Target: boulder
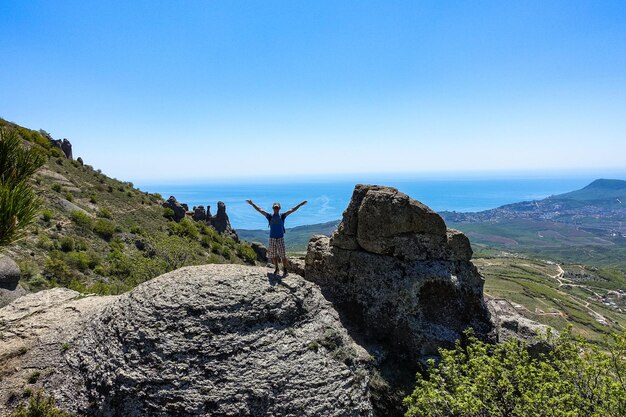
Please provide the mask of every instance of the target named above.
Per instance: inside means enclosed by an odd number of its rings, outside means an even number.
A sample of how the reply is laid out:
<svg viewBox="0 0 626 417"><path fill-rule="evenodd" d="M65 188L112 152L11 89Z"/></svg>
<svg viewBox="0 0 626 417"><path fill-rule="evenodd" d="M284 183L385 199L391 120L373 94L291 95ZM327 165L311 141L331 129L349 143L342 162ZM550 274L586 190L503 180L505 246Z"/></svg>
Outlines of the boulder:
<svg viewBox="0 0 626 417"><path fill-rule="evenodd" d="M523 341L528 347L529 351L532 355L537 356L542 353L547 353L553 348L545 338L549 332L558 337L558 331L545 325L536 322L525 317L516 310L510 301L503 299L487 298L486 301L496 330L498 341L503 342L514 339Z"/></svg>
<svg viewBox="0 0 626 417"><path fill-rule="evenodd" d="M20 278L21 272L19 266L10 258L4 255L0 255L0 288L8 289L12 290L16 288Z"/></svg>
<svg viewBox="0 0 626 417"><path fill-rule="evenodd" d="M162 207L172 209L174 213L173 218L174 221L179 222L184 218L187 211L183 204L179 203L174 196L170 196L167 201L162 204Z"/></svg>
<svg viewBox="0 0 626 417"><path fill-rule="evenodd" d="M251 244L250 245L255 252L257 257L258 262L266 262L268 261L267 254L267 249L262 243L258 242L254 241L256 242L251 242Z"/></svg>
<svg viewBox="0 0 626 417"><path fill-rule="evenodd" d="M200 205L201 206L194 207L193 212L192 219L195 221L206 221L207 217L207 215L204 206Z"/></svg>
<svg viewBox="0 0 626 417"><path fill-rule="evenodd" d="M58 140L51 139L51 142L53 146L61 150L65 156L65 157L69 159L73 159L72 150L72 146L69 140L68 139Z"/></svg>
<svg viewBox="0 0 626 417"><path fill-rule="evenodd" d="M461 232L447 228L441 217L425 205L390 187L363 185L357 185L337 231L329 238L321 235L315 236L310 240L305 261L305 278L319 285L326 296L346 318L346 322L373 343L381 343L390 354L400 355L415 363L421 358L436 354L439 347L451 347L467 327L473 327L478 335L486 340L495 340L493 325L483 298L484 279L470 260L472 253L469 241Z"/></svg>
<svg viewBox="0 0 626 417"><path fill-rule="evenodd" d="M39 379L27 387L44 391L56 398L59 407L80 415L117 416L166 415L177 416L326 416L369 417L374 415L370 390L371 367L369 354L354 341L343 326L337 313L315 285L294 274L279 280L265 268L239 265L206 265L182 268L142 284L129 293L110 297L85 297L71 290L53 289L22 297L0 311L0 329L4 333L0 357L9 358L3 366L0 382L0 407L8 412L16 407L29 375L39 371Z"/></svg>

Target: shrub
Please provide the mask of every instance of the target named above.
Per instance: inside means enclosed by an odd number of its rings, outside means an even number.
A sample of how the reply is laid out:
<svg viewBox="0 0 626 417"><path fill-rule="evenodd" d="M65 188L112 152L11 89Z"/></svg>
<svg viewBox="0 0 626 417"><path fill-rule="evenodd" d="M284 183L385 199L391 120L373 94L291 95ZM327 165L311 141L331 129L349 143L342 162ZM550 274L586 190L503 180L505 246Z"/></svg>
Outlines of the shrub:
<svg viewBox="0 0 626 417"><path fill-rule="evenodd" d="M238 249L239 254L245 262L252 264L254 264L257 258L256 253L250 245L246 244L241 244Z"/></svg>
<svg viewBox="0 0 626 417"><path fill-rule="evenodd" d="M200 238L200 233L197 228L195 222L188 218L183 218L185 219L182 219L180 223L179 223L182 229L184 235L191 238L196 240Z"/></svg>
<svg viewBox="0 0 626 417"><path fill-rule="evenodd" d="M76 210L71 213L70 217L76 224L84 229L89 230L93 229L93 219L89 215L82 211Z"/></svg>
<svg viewBox="0 0 626 417"><path fill-rule="evenodd" d="M116 230L115 226L111 221L100 219L95 222L93 229L94 232L104 239L108 241L112 238Z"/></svg>
<svg viewBox="0 0 626 417"><path fill-rule="evenodd" d="M48 277L53 279L57 282L63 284L68 284L74 277L73 273L69 267L62 259L54 258L50 258L46 260L44 268L44 272Z"/></svg>
<svg viewBox="0 0 626 417"><path fill-rule="evenodd" d="M175 213L174 214L174 210L168 207L164 208L163 207L162 215L167 219L172 219Z"/></svg>
<svg viewBox="0 0 626 417"><path fill-rule="evenodd" d="M67 259L70 265L79 270L83 272L89 269L90 263L89 255L85 253L77 252L71 252L67 254Z"/></svg>
<svg viewBox="0 0 626 417"><path fill-rule="evenodd" d="M65 196L66 200L72 202L74 198L73 194L71 192L67 192L66 194L65 192Z"/></svg>
<svg viewBox="0 0 626 417"><path fill-rule="evenodd" d="M46 222L48 222L53 218L54 214L51 210L47 209L44 209L42 212L42 219Z"/></svg>
<svg viewBox="0 0 626 417"><path fill-rule="evenodd" d="M43 236L40 236L37 242L37 247L38 247L45 250L50 250L54 248L54 244L51 239L47 236L45 235L41 235Z"/></svg>
<svg viewBox="0 0 626 417"><path fill-rule="evenodd" d="M142 228L140 226L136 225L132 225L130 229L130 233L138 235L142 235L144 232Z"/></svg>
<svg viewBox="0 0 626 417"><path fill-rule="evenodd" d="M72 417L71 414L57 408L54 398L45 396L41 391L37 391L31 396L27 405L22 405L8 416L11 417Z"/></svg>
<svg viewBox="0 0 626 417"><path fill-rule="evenodd" d="M37 170L46 160L41 154L32 149L27 149L22 145L22 141L14 130L8 130L2 126L0 130L0 246L9 245L24 236L26 227L32 224L36 219L41 202L33 190L29 180Z"/></svg>
<svg viewBox="0 0 626 417"><path fill-rule="evenodd" d="M52 185L52 190L56 192L60 193L62 189L62 186L60 184L56 183Z"/></svg>
<svg viewBox="0 0 626 417"><path fill-rule="evenodd" d="M72 237L68 236L63 236L59 241L60 247L63 252L70 252L74 250L75 246L75 241Z"/></svg>
<svg viewBox="0 0 626 417"><path fill-rule="evenodd" d="M112 214L110 210L105 207L102 208L97 211L97 217L105 218L108 219L112 219Z"/></svg>
<svg viewBox="0 0 626 417"><path fill-rule="evenodd" d="M113 188L110 184L107 188L107 190L110 194L111 193L113 192Z"/></svg>
<svg viewBox="0 0 626 417"><path fill-rule="evenodd" d="M217 242L213 242L211 245L211 249L213 253L219 254L223 254L222 253L224 249L223 245Z"/></svg>
<svg viewBox="0 0 626 417"><path fill-rule="evenodd" d="M95 204L97 204L97 196L95 194L91 194L90 197L90 203Z"/></svg>
<svg viewBox="0 0 626 417"><path fill-rule="evenodd" d="M79 238L75 238L74 240L75 244L74 250L77 251L83 251L87 250L88 246L87 242L83 239Z"/></svg>
<svg viewBox="0 0 626 417"><path fill-rule="evenodd" d="M429 360L427 376L417 375L417 385L413 393L403 401L408 408L406 416L461 416L465 417L492 416L626 416L626 333L615 336L606 353L580 339L573 339L570 329L556 339L548 337L554 348L547 354L534 357L529 354L525 344L514 340L502 344L490 345L479 341L469 332L466 347L458 342L453 350L440 350L441 361L437 364L433 359Z"/></svg>
<svg viewBox="0 0 626 417"><path fill-rule="evenodd" d="M213 241L210 237L205 235L201 237L200 242L203 247L208 248L210 249L212 245Z"/></svg>

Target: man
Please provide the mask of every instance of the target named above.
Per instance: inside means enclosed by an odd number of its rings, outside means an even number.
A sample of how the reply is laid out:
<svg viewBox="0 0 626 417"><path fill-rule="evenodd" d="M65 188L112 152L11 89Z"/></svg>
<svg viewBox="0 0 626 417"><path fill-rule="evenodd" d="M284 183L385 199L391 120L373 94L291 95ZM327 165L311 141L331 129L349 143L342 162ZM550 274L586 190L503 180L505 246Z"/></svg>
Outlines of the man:
<svg viewBox="0 0 626 417"><path fill-rule="evenodd" d="M284 271L284 276L287 276L287 260L284 241L284 224L285 218L307 203L306 200L302 202L286 212L281 214L280 211L281 207L280 203L276 202L272 204L273 214L270 214L264 211L250 200L245 201L260 213L269 221L270 233L268 253L268 257L271 259L275 266L274 274L279 274L279 261L282 259Z"/></svg>

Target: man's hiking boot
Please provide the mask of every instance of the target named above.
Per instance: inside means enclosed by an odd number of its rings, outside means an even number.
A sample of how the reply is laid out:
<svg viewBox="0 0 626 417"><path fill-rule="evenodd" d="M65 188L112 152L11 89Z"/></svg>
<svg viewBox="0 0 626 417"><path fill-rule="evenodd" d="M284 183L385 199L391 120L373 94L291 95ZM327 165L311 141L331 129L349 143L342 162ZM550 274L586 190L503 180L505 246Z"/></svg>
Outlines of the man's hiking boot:
<svg viewBox="0 0 626 417"><path fill-rule="evenodd" d="M276 267L276 269L274 271L274 275L279 275L280 271L278 267Z"/></svg>
<svg viewBox="0 0 626 417"><path fill-rule="evenodd" d="M289 272L285 269L283 273L283 277L287 277L289 273L287 273Z"/></svg>

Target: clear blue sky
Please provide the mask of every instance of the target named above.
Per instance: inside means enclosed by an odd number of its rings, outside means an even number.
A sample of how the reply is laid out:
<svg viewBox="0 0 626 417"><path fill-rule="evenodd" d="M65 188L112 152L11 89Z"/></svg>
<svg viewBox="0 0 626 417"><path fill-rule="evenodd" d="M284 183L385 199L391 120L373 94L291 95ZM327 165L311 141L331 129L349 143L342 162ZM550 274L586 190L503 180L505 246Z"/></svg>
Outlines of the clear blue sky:
<svg viewBox="0 0 626 417"><path fill-rule="evenodd" d="M313 1L68 1L0 1L0 117L73 141L76 156L120 179L139 181L171 179L311 175L360 172L442 172L626 168L626 1Z"/></svg>

